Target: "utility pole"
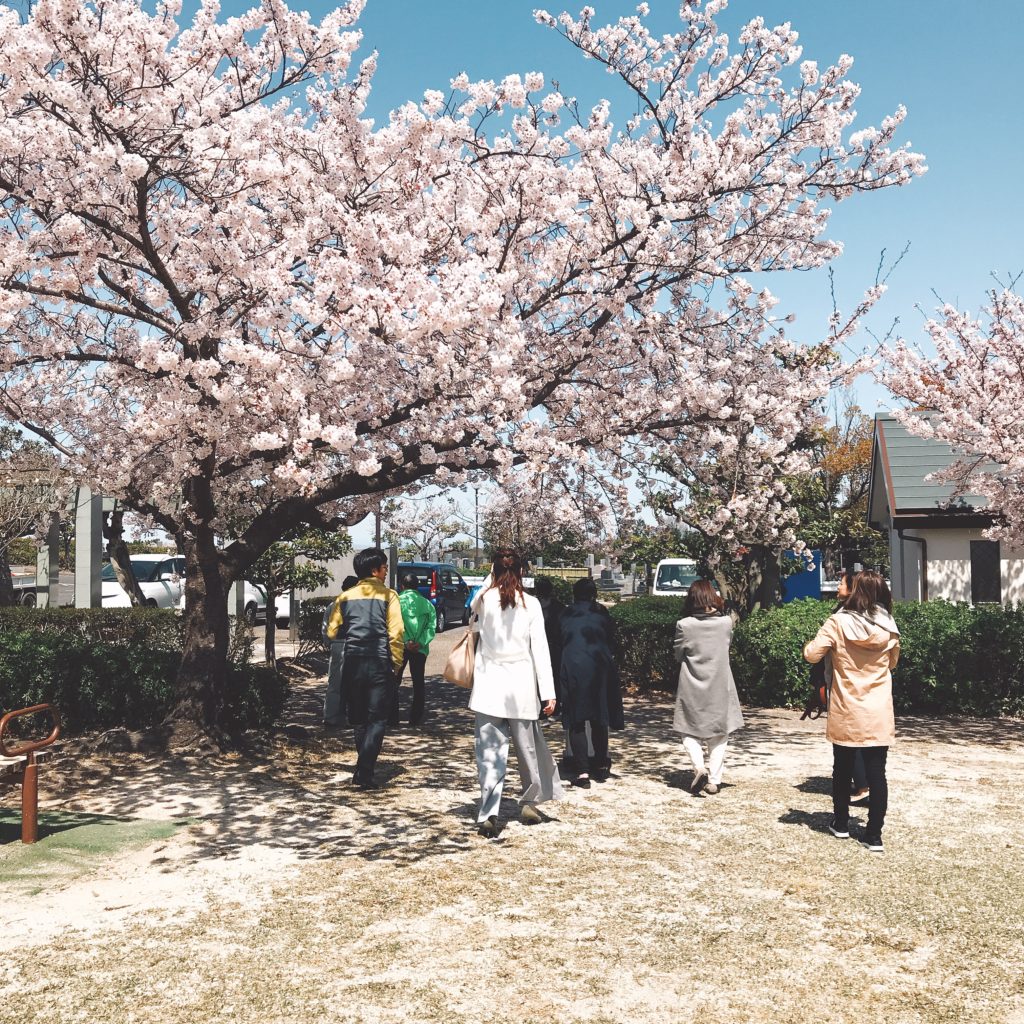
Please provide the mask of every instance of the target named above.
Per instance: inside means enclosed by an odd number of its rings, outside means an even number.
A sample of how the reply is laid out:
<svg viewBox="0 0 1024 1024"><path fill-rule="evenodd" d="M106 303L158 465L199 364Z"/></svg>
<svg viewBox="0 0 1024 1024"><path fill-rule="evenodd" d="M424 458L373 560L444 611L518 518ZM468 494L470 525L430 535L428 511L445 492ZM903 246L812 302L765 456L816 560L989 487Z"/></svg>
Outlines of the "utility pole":
<svg viewBox="0 0 1024 1024"><path fill-rule="evenodd" d="M382 539L382 501L378 501L377 508L375 514L375 547L380 550Z"/></svg>
<svg viewBox="0 0 1024 1024"><path fill-rule="evenodd" d="M474 540L474 568L478 568L480 559L479 554L479 484L474 484L474 497L475 495L474 510L475 533Z"/></svg>

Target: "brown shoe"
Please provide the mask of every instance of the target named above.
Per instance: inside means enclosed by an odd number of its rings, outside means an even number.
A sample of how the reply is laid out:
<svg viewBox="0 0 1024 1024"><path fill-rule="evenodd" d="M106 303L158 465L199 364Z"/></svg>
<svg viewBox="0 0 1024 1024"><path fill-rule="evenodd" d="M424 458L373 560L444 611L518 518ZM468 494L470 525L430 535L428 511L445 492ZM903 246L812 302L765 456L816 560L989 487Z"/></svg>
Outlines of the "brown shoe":
<svg viewBox="0 0 1024 1024"><path fill-rule="evenodd" d="M703 769L695 772L690 787L691 794L698 795L707 787L709 780L709 776L707 771Z"/></svg>
<svg viewBox="0 0 1024 1024"><path fill-rule="evenodd" d="M492 815L478 825L478 830L480 835L486 838L496 838L499 832L497 817Z"/></svg>
<svg viewBox="0 0 1024 1024"><path fill-rule="evenodd" d="M704 788L704 792L709 795L714 795L718 793L720 788L718 785L711 782L708 782Z"/></svg>
<svg viewBox="0 0 1024 1024"><path fill-rule="evenodd" d="M542 823L544 819L533 804L523 804L520 813L520 821L525 825L533 825Z"/></svg>

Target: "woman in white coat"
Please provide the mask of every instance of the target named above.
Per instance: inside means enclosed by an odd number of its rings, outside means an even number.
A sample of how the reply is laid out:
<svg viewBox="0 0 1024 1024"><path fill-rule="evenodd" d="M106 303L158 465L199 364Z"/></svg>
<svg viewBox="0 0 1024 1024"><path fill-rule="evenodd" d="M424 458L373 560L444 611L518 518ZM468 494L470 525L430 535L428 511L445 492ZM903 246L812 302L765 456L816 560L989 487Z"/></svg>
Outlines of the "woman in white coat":
<svg viewBox="0 0 1024 1024"><path fill-rule="evenodd" d="M491 578L474 601L472 629L478 633L470 708L475 714L475 747L481 794L478 822L483 836L498 835L498 814L506 772L509 743L514 744L522 782L520 819L527 825L543 821L535 804L563 797L558 771L539 724L541 712L548 716L555 711L555 690L541 605L536 598L525 593L522 586L523 560L514 550L497 551Z"/></svg>

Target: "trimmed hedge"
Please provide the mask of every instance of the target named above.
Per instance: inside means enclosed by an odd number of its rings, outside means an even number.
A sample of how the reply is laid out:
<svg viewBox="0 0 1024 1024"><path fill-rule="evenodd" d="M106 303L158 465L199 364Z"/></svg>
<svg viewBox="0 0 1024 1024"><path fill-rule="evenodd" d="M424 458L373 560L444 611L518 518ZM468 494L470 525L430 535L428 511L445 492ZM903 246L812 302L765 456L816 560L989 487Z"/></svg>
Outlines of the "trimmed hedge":
<svg viewBox="0 0 1024 1024"><path fill-rule="evenodd" d="M121 726L137 730L158 724L173 705L175 679L183 647L181 618L173 611L148 608L114 609L12 609L0 609L0 707L7 710L49 701L59 706L67 731ZM287 683L270 669L245 663L230 665L224 717L234 728L268 727L282 711Z"/></svg>
<svg viewBox="0 0 1024 1024"><path fill-rule="evenodd" d="M678 670L672 651L676 622L682 616L683 602L682 598L646 596L620 603L609 610L615 624L620 648L618 662L622 682L644 689L675 690Z"/></svg>
<svg viewBox="0 0 1024 1024"><path fill-rule="evenodd" d="M1024 609L934 602L896 604L894 616L901 631L901 659L894 673L894 701L897 712L1024 716ZM809 667L803 660L802 649L835 607L829 602L802 600L755 614L736 627L731 654L732 668L741 700L753 706L800 707L807 696ZM680 599L651 597L625 602L611 610L621 639L620 670L624 681L644 689L674 690L678 671L671 654L675 622L683 611Z"/></svg>

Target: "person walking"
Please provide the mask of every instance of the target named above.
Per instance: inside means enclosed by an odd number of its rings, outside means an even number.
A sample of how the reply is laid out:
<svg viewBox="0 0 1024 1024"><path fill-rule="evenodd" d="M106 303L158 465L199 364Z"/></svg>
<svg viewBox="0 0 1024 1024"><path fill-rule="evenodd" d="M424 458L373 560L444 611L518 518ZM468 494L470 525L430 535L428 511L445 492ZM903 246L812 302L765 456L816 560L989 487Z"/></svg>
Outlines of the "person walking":
<svg viewBox="0 0 1024 1024"><path fill-rule="evenodd" d="M853 758L850 806L867 806L870 788L868 783L862 750L856 747ZM852 570L844 570L839 579L837 589L837 604L832 612L837 612L842 608L852 591L853 580L857 573ZM826 683L826 694L831 685L832 672L830 655L826 654L822 662Z"/></svg>
<svg viewBox="0 0 1024 1024"><path fill-rule="evenodd" d="M481 795L477 820L482 835L492 837L498 834L498 814L507 767L509 743L514 745L522 783L520 820L530 826L543 820L535 805L563 796L558 771L538 721L542 711L549 716L556 708L554 684L542 609L536 598L523 592L523 559L511 549L499 549L495 554L491 577L473 602L471 627L478 635L469 707L475 713L475 750Z"/></svg>
<svg viewBox="0 0 1024 1024"><path fill-rule="evenodd" d="M861 750L869 789L867 822L861 842L872 852L883 853L882 831L888 803L886 764L888 749L896 739L892 693L892 669L897 665L900 649L900 632L892 616L892 597L884 578L875 571L866 570L854 576L851 591L842 608L827 619L815 637L804 646L804 659L813 664L831 654L832 684L829 692L826 737L833 745L833 817L828 829L837 838L848 838L850 795L855 750Z"/></svg>
<svg viewBox="0 0 1024 1024"><path fill-rule="evenodd" d="M334 608L334 603L325 610L322 619L322 632L323 640L329 651L328 676L323 715L324 731L335 734L344 727L346 717L344 695L342 685L342 669L344 658L344 642L340 639L333 639L327 634ZM358 584L358 578L352 574L344 578L341 590L345 591Z"/></svg>
<svg viewBox="0 0 1024 1024"><path fill-rule="evenodd" d="M403 620L405 639L405 650L402 668L399 675L399 681L404 674L405 664L409 665L413 688L413 696L409 719L410 727L419 727L422 723L425 705L425 667L430 645L436 634L437 614L435 607L420 593L415 575L406 573L400 582L399 602ZM396 688L395 718L397 719L397 692Z"/></svg>
<svg viewBox="0 0 1024 1024"><path fill-rule="evenodd" d="M340 594L332 607L327 629L328 639L338 648L340 680L349 724L353 726L358 758L352 783L363 789L375 789L374 770L383 742L405 651L404 628L398 595L384 584L387 577L387 555L377 547L358 552L353 561L358 583Z"/></svg>
<svg viewBox="0 0 1024 1024"><path fill-rule="evenodd" d="M680 665L673 728L683 736L683 746L691 761L693 772L690 792L695 795L705 792L715 794L719 792L730 734L745 726L729 660L729 652L733 630L733 618L724 614L724 602L709 579L701 578L691 583L684 605L684 616L676 624L674 655ZM708 758L705 764L704 743L708 749Z"/></svg>
<svg viewBox="0 0 1024 1024"><path fill-rule="evenodd" d="M614 658L617 646L613 621L607 610L597 602L597 588L592 578L581 578L573 584L574 603L565 610L561 618L561 656L558 692L558 700L563 724L569 736L574 787L590 789L591 777L602 782L608 777L612 764L609 754L609 729L620 730L624 728L623 706L620 682ZM594 753L588 758L587 724Z"/></svg>

